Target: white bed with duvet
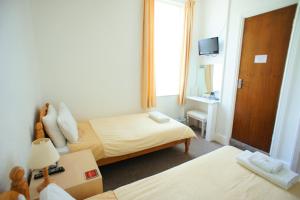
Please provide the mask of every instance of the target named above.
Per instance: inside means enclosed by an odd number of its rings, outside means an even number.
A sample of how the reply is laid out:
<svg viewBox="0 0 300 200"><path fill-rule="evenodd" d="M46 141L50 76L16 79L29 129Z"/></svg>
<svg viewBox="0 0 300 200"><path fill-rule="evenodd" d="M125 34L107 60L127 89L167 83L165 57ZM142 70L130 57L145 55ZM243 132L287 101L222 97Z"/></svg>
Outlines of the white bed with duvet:
<svg viewBox="0 0 300 200"><path fill-rule="evenodd" d="M185 144L185 151L188 152L190 142L190 138L197 137L191 128L169 117L162 114L159 114L161 118L166 120L161 122L151 119L151 113L140 113L138 114L134 114L111 117L96 118L81 122L74 122L77 130L78 130L77 137L69 140L67 136L68 141L65 146L57 148L58 151L62 153L73 152L87 149L91 149L96 160L99 165L107 164L130 158L173 146L181 143ZM44 131L45 120L51 111L55 109L52 105L46 104L40 111L40 121L37 122L36 129L36 139L40 137L45 137L45 133L43 133L48 131L47 126ZM60 107L66 110L69 117L75 121L70 112L63 103ZM55 143L50 134L48 134L53 142ZM58 110L58 119L60 114Z"/></svg>
<svg viewBox="0 0 300 200"><path fill-rule="evenodd" d="M242 151L234 147L226 146L219 149L190 161L153 176L140 180L105 193L87 199L90 200L114 199L119 200L153 200L151 199L162 200L168 199L177 200L197 200L201 199L210 200L214 200L218 199L223 200L300 200L300 181L287 190L277 186L265 179L237 163L236 158Z"/></svg>

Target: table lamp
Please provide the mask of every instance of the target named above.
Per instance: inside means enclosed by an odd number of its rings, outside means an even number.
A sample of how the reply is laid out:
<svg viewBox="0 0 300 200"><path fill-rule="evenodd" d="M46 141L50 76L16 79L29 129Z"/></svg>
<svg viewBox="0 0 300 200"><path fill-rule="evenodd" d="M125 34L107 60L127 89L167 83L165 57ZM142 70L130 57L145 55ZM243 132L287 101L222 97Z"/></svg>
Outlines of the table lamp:
<svg viewBox="0 0 300 200"><path fill-rule="evenodd" d="M39 185L37 189L38 191L39 192L46 187L49 183L54 182L50 180L48 173L48 166L53 164L57 162L58 161L60 157L58 152L57 151L49 138L41 138L32 142L32 147L30 156L29 161L29 166L32 170L37 169L43 169L44 181Z"/></svg>

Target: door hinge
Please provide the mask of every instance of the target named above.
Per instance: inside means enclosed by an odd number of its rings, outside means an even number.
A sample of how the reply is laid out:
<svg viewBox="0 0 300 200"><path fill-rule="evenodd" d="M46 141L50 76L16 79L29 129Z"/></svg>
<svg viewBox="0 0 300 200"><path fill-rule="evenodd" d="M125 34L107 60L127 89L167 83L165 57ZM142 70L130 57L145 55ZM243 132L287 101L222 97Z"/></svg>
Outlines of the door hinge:
<svg viewBox="0 0 300 200"><path fill-rule="evenodd" d="M243 79L239 78L238 80L237 87L239 89L241 89L243 85Z"/></svg>

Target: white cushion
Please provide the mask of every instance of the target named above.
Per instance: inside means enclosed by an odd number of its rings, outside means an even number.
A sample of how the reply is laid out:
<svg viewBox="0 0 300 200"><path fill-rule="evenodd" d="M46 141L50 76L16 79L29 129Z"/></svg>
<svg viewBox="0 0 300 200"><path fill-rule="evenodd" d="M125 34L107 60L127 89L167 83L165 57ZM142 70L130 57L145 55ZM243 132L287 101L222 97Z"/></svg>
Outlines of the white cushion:
<svg viewBox="0 0 300 200"><path fill-rule="evenodd" d="M190 117L198 120L202 120L206 121L207 119L207 114L201 111L196 110L192 110L187 112L187 116L188 116Z"/></svg>
<svg viewBox="0 0 300 200"><path fill-rule="evenodd" d="M45 128L47 134L50 138L56 147L62 147L66 146L66 140L58 126L57 121L57 113L54 107L50 104L48 107L47 115L42 118L42 121Z"/></svg>
<svg viewBox="0 0 300 200"><path fill-rule="evenodd" d="M60 129L67 140L71 143L76 143L78 140L78 130L76 121L67 107L64 103L60 103L57 121L58 124Z"/></svg>
<svg viewBox="0 0 300 200"><path fill-rule="evenodd" d="M40 192L39 199L42 200L75 200L74 198L57 185L53 183L50 184Z"/></svg>

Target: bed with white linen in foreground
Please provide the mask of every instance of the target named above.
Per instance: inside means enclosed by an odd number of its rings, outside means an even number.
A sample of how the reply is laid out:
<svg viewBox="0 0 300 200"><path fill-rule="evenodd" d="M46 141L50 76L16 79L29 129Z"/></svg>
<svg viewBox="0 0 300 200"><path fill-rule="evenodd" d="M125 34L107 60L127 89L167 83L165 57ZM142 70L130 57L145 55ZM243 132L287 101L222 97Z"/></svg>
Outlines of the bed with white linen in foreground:
<svg viewBox="0 0 300 200"><path fill-rule="evenodd" d="M202 199L209 200L213 199L228 200L264 200L268 199L273 200L300 200L300 183L298 182L288 190L283 189L277 186L265 179L248 170L236 162L236 156L243 151L233 147L227 146L210 153L158 174L124 186L116 189L116 190L89 198L87 200L101 200L106 198L110 199L127 200L163 200L167 199L178 200L197 200Z"/></svg>

